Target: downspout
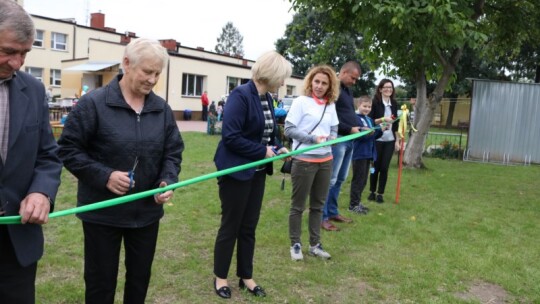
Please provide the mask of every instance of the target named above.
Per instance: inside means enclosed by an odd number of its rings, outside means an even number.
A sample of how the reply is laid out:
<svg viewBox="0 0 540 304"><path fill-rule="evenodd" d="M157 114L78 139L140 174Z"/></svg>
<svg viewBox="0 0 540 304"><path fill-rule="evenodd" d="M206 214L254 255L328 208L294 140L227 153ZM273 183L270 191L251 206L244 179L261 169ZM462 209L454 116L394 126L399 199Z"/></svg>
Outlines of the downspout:
<svg viewBox="0 0 540 304"><path fill-rule="evenodd" d="M170 57L169 57L166 74L167 79L166 84L166 92L165 99L167 104L169 103L168 98L169 100L169 91L170 67Z"/></svg>
<svg viewBox="0 0 540 304"><path fill-rule="evenodd" d="M73 37L72 48L73 52L72 55L72 59L75 59L76 57L76 41L77 23L73 24Z"/></svg>

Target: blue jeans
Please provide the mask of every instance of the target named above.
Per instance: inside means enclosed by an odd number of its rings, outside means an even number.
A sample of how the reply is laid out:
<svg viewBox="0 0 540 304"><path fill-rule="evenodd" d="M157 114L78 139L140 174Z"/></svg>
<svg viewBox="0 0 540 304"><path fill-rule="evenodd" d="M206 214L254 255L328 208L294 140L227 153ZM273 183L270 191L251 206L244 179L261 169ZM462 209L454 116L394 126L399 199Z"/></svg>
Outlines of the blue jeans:
<svg viewBox="0 0 540 304"><path fill-rule="evenodd" d="M331 176L329 192L323 210L323 221L335 216L339 215L338 206L338 199L341 189L342 184L347 178L351 161L353 149L353 141L347 141L345 142L339 143L332 146L333 161L332 176Z"/></svg>

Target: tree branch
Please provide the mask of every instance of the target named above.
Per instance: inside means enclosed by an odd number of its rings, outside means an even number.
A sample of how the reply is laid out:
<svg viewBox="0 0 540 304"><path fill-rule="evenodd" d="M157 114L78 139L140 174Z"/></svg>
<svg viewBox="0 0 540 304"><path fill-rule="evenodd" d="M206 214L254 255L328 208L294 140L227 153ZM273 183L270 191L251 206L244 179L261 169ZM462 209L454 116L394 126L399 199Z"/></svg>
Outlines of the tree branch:
<svg viewBox="0 0 540 304"><path fill-rule="evenodd" d="M477 19L481 17L484 13L484 10L485 0L478 0L474 3L473 7L474 13L471 17L472 20L477 21Z"/></svg>

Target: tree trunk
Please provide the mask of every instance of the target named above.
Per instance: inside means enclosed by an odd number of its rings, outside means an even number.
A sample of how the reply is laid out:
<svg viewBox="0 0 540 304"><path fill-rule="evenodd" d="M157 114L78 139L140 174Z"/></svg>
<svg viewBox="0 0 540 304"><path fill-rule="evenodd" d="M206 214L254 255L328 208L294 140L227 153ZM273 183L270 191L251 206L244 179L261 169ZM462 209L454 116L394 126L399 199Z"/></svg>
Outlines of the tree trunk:
<svg viewBox="0 0 540 304"><path fill-rule="evenodd" d="M417 94L416 99L414 124L418 132L413 132L407 143L403 158L403 163L405 167L423 168L422 156L424 149L424 145L431 121L433 117L434 109L430 107L427 97L427 84L424 72L417 73L416 82Z"/></svg>
<svg viewBox="0 0 540 304"><path fill-rule="evenodd" d="M540 65L537 65L536 67L535 82L536 83L540 83Z"/></svg>
<svg viewBox="0 0 540 304"><path fill-rule="evenodd" d="M416 75L417 97L415 112L415 121L417 132L413 133L408 142L404 152L403 165L410 168L425 168L422 159L425 143L428 133L436 108L440 103L443 97L444 92L449 82L461 55L462 49L455 49L452 54L449 60L447 60L441 56L440 57L443 67L442 74L432 94L427 99L427 83L424 69L417 71Z"/></svg>
<svg viewBox="0 0 540 304"><path fill-rule="evenodd" d="M457 96L452 96L450 99L449 107L445 125L447 129L451 128L452 127L454 111L455 111L455 107L457 102Z"/></svg>

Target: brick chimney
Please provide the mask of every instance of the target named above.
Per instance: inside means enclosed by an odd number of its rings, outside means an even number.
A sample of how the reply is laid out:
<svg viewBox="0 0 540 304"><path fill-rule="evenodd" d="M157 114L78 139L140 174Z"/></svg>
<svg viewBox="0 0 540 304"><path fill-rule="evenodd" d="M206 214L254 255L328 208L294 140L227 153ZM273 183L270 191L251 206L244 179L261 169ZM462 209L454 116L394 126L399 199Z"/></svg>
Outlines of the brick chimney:
<svg viewBox="0 0 540 304"><path fill-rule="evenodd" d="M91 16L91 22L90 26L93 28L100 29L104 29L105 25L105 14L104 14L100 12L96 13L92 13Z"/></svg>
<svg viewBox="0 0 540 304"><path fill-rule="evenodd" d="M121 44L125 44L126 45L130 43L132 37L123 35L123 36L120 37L120 42Z"/></svg>
<svg viewBox="0 0 540 304"><path fill-rule="evenodd" d="M162 46L168 50L169 51L177 51L176 47L177 45L176 40L172 39L168 39L164 40L159 40Z"/></svg>

